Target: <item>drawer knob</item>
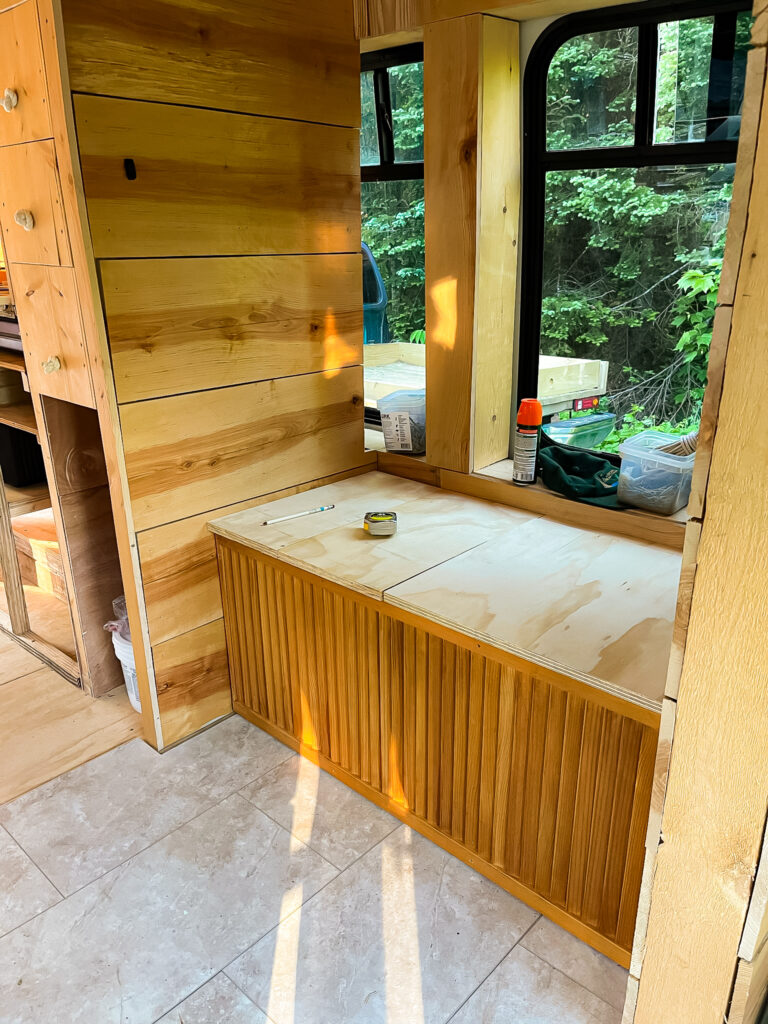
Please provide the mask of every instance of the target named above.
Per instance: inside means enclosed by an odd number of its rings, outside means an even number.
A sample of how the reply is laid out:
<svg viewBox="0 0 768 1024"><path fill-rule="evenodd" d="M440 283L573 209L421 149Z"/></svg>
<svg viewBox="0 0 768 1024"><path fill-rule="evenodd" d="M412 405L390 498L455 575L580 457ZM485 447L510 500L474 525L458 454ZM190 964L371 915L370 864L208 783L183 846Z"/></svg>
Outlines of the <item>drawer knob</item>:
<svg viewBox="0 0 768 1024"><path fill-rule="evenodd" d="M10 88L6 88L0 101L0 104L5 112L10 112L18 105L18 95L16 91Z"/></svg>
<svg viewBox="0 0 768 1024"><path fill-rule="evenodd" d="M41 363L44 374L50 374L58 371L61 367L61 362L58 356L52 356Z"/></svg>
<svg viewBox="0 0 768 1024"><path fill-rule="evenodd" d="M21 209L15 212L14 217L15 222L26 231L31 231L36 223L31 210Z"/></svg>

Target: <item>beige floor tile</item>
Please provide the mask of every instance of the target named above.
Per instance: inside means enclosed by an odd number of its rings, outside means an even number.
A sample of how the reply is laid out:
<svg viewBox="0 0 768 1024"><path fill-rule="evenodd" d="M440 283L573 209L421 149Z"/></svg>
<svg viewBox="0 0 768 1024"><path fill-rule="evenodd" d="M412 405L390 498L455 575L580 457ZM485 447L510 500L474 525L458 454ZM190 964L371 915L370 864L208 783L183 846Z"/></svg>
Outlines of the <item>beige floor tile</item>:
<svg viewBox="0 0 768 1024"><path fill-rule="evenodd" d="M49 907L60 901L61 897L55 888L4 829L0 828L0 936L5 934Z"/></svg>
<svg viewBox="0 0 768 1024"><path fill-rule="evenodd" d="M619 1024L622 1016L620 1012L521 946L517 946L451 1020L451 1024Z"/></svg>
<svg viewBox="0 0 768 1024"><path fill-rule="evenodd" d="M77 890L171 831L271 769L292 754L287 748L240 717L232 717L160 756L141 740L131 741L0 808L0 821L65 896Z"/></svg>
<svg viewBox="0 0 768 1024"><path fill-rule="evenodd" d="M540 958L620 1011L624 1008L628 972L549 920L542 917L525 936L520 944Z"/></svg>
<svg viewBox="0 0 768 1024"><path fill-rule="evenodd" d="M397 827L398 821L306 759L296 756L282 764L243 790L242 794L267 814L340 869L344 869Z"/></svg>
<svg viewBox="0 0 768 1024"><path fill-rule="evenodd" d="M442 1024L488 974L536 918L536 914L501 889L403 825L344 872L312 900L231 965L225 973L278 1024Z"/></svg>
<svg viewBox="0 0 768 1024"><path fill-rule="evenodd" d="M156 1024L269 1024L267 1016L259 1009L227 978L223 974L219 974L182 1002L174 1009L160 1019Z"/></svg>
<svg viewBox="0 0 768 1024"><path fill-rule="evenodd" d="M171 1010L335 876L335 869L236 793L106 875L0 940L0 1023L7 1024L43 1021L60 1024L147 1024Z"/></svg>

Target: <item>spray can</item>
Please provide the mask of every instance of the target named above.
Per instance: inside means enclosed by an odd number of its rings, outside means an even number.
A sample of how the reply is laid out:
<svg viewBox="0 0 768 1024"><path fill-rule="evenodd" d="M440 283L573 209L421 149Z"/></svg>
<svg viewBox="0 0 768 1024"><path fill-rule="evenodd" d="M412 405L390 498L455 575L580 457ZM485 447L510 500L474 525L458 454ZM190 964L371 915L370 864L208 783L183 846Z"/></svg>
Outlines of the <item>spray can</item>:
<svg viewBox="0 0 768 1024"><path fill-rule="evenodd" d="M527 399L522 400L518 413L515 432L513 454L513 482L522 485L534 483L536 479L537 455L542 422L542 404L536 399Z"/></svg>

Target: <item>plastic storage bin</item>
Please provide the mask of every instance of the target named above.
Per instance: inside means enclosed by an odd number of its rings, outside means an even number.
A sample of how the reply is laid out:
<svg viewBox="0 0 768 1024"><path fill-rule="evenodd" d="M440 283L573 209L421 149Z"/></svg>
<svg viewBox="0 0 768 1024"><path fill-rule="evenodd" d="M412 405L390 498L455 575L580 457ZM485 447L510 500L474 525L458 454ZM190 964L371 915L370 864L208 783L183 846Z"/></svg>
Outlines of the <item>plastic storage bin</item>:
<svg viewBox="0 0 768 1024"><path fill-rule="evenodd" d="M670 515L686 505L689 499L695 455L678 456L659 451L660 448L679 439L676 435L650 430L630 438L620 446L621 464L617 495L620 503L665 515Z"/></svg>
<svg viewBox="0 0 768 1024"><path fill-rule="evenodd" d="M383 434L387 451L416 455L426 453L426 402L425 389L412 391L402 390L391 393L378 401L378 406L381 416Z"/></svg>

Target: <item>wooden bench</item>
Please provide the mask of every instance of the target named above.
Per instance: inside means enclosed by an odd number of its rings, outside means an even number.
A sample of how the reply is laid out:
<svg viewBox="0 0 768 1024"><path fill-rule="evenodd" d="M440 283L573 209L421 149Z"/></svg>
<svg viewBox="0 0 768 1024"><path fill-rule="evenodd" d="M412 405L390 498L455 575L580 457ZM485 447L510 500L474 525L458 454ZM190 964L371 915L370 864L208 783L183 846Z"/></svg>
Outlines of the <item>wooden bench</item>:
<svg viewBox="0 0 768 1024"><path fill-rule="evenodd" d="M666 666L670 647L681 555L673 550L560 524L528 513L374 472L215 520L234 706L237 711L447 849L553 920L625 966L629 961L639 889ZM396 511L400 525L394 538L372 538L361 529L367 511ZM268 526L263 521L326 504L333 510Z"/></svg>

